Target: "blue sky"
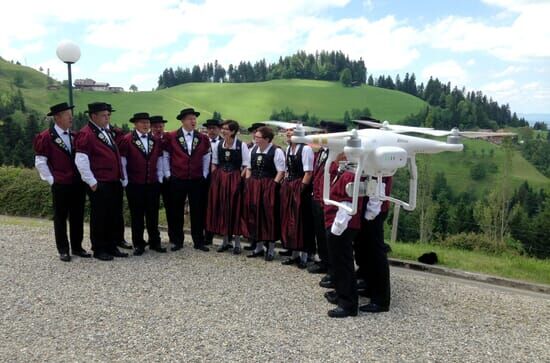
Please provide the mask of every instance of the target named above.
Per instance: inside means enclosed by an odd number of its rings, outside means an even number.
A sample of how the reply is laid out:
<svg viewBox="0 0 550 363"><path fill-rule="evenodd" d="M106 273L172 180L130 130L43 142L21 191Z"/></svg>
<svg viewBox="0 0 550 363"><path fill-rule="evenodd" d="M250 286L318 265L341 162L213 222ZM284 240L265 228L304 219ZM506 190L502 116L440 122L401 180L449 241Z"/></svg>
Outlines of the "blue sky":
<svg viewBox="0 0 550 363"><path fill-rule="evenodd" d="M385 0L231 0L182 1L178 0L133 1L127 0L113 1L97 0L93 2L61 0L42 1L20 0L3 6L0 27L0 56L37 68L50 69L53 76L59 79L66 78L66 67L55 56L56 46L63 40L72 40L81 46L82 58L74 65L74 78L90 78L126 88L135 83L140 90L149 90L156 86L157 77L165 67L190 66L217 60L226 66L241 60L253 61L263 58L271 61L299 50L341 50L354 58L363 57L368 71L374 75L415 73L418 81L426 81L431 75L469 90L481 90L501 103L509 103L513 111L521 113L550 113L550 0L431 0L427 1Z"/></svg>

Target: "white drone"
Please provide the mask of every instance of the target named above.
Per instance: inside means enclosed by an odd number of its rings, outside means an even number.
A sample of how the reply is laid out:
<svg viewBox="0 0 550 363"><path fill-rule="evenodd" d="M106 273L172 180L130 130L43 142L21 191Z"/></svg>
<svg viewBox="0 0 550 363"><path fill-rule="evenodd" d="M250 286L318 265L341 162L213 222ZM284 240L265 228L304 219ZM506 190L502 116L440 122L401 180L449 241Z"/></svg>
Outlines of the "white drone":
<svg viewBox="0 0 550 363"><path fill-rule="evenodd" d="M325 165L323 199L326 204L333 205L343 209L348 213L354 215L357 211L358 198L362 196L377 197L381 200L387 200L401 206L405 209L411 211L416 208L417 176L417 171L415 159L416 154L433 154L448 151L458 152L463 150L463 146L460 142L461 136L469 137L512 136L516 134L504 132L474 132L470 131L462 132L455 128L450 131L435 130L431 128L391 125L386 120L382 123L358 120L353 122L364 124L375 128L333 133L306 135L307 128L299 124L285 123L287 126L277 125L278 121L265 122L285 128L294 128L294 135L291 142L297 143L316 144L327 147L330 151L328 158ZM347 185L346 190L352 201L351 207L337 201L330 200L329 188L330 184L329 168L332 163L342 151L347 157L346 167L356 172L354 182ZM408 202L384 195L383 189L382 178L394 175L398 168L408 166L410 172L409 189L409 198ZM448 136L446 142L405 135L402 133L417 133L435 136Z"/></svg>

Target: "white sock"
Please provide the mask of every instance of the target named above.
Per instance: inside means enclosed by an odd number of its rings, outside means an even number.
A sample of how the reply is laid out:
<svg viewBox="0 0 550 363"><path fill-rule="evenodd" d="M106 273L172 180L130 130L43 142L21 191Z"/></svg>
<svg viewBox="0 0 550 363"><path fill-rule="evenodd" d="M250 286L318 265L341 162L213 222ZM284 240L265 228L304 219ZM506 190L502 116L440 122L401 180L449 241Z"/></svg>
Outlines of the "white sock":
<svg viewBox="0 0 550 363"><path fill-rule="evenodd" d="M258 241L256 245L256 250L255 248L254 253L258 253L263 251L264 250L263 245L261 242L262 241Z"/></svg>
<svg viewBox="0 0 550 363"><path fill-rule="evenodd" d="M275 246L275 242L269 242L269 245L267 254L270 256L274 256L275 252L274 251Z"/></svg>
<svg viewBox="0 0 550 363"><path fill-rule="evenodd" d="M228 239L229 240L228 236L224 236L223 238L222 247L224 247L229 243Z"/></svg>
<svg viewBox="0 0 550 363"><path fill-rule="evenodd" d="M240 236L234 236L234 246L235 248L239 248L241 247L240 240Z"/></svg>

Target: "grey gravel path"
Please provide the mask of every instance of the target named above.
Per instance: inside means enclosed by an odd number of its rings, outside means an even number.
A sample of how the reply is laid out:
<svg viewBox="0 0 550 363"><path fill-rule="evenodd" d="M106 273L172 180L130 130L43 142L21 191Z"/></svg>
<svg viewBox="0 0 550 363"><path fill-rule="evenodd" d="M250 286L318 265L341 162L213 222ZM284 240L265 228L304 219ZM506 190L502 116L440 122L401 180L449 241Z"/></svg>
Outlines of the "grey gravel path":
<svg viewBox="0 0 550 363"><path fill-rule="evenodd" d="M289 361L338 361L550 361L550 299L546 296L529 295L469 284L433 275L416 273L400 269L392 269L392 310L388 313L336 320L325 317L330 306L322 296L323 290L317 284L320 277L278 263L212 252L197 252L187 245L183 250L163 255L148 251L144 256L105 262L75 258L70 264L59 261L56 256L51 223L0 217L0 360L7 362L56 361Z"/></svg>

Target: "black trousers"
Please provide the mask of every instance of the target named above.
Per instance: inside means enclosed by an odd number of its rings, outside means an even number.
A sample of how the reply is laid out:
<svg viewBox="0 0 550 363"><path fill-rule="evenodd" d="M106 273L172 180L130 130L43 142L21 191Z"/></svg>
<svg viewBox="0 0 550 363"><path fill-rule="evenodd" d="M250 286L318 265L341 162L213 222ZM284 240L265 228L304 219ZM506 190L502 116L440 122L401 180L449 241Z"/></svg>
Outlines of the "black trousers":
<svg viewBox="0 0 550 363"><path fill-rule="evenodd" d="M381 213L374 219L370 221L362 220L361 229L355 240L354 246L356 262L359 267L358 276L364 279L367 284L367 292L370 297L372 302L385 307L389 307L391 294L389 266L386 247L384 243L384 236L383 225L388 213Z"/></svg>
<svg viewBox="0 0 550 363"><path fill-rule="evenodd" d="M205 182L205 187L206 191L205 196L206 200L204 202L207 207L208 203L208 191L210 187L211 181L211 174L209 174ZM204 238L206 243L211 244L212 244L214 235L215 234L206 230L204 232ZM206 226L206 208L204 208L204 222L203 226Z"/></svg>
<svg viewBox="0 0 550 363"><path fill-rule="evenodd" d="M117 226L115 238L115 242L117 243L125 241L125 231L124 214L123 210L124 206L124 195L123 191L119 194L117 194L116 200L116 204L114 207L116 210L116 220L115 222Z"/></svg>
<svg viewBox="0 0 550 363"><path fill-rule="evenodd" d="M329 227L327 231L328 250L331 257L332 269L332 278L335 284L335 288L338 298L338 306L347 310L357 310L358 302L357 283L355 273L353 250L353 242L357 234L357 230L347 229L339 236L332 234Z"/></svg>
<svg viewBox="0 0 550 363"><path fill-rule="evenodd" d="M137 184L129 183L126 188L126 192L131 218L132 243L135 248L145 248L144 231L146 225L147 230L149 247L159 247L161 243L158 225L158 218L160 202L160 183L146 184Z"/></svg>
<svg viewBox="0 0 550 363"><path fill-rule="evenodd" d="M206 206L205 201L207 197L205 178L197 179L184 180L172 177L170 183L171 205L171 211L172 217L169 226L169 232L170 240L176 245L183 245L184 241L184 234L183 230L184 222L184 206L187 198L189 201L191 224L191 232L194 246L204 246L204 230L205 212Z"/></svg>
<svg viewBox="0 0 550 363"><path fill-rule="evenodd" d="M70 184L59 184L55 183L51 186L54 214L54 230L57 249L59 253L69 253L69 240L70 238L70 248L73 252L82 250L83 232L84 209L86 193L86 185L81 182ZM69 222L69 238L67 236L67 219Z"/></svg>
<svg viewBox="0 0 550 363"><path fill-rule="evenodd" d="M171 212L170 187L170 180L165 178L160 188L161 192L162 199L165 211L166 219L168 226L169 231L170 229L171 216ZM170 242L172 242L172 240L170 236Z"/></svg>
<svg viewBox="0 0 550 363"><path fill-rule="evenodd" d="M325 227L324 222L324 209L321 203L317 202L319 201L312 200L313 229L314 231L316 243L316 248L320 261L320 265L324 267L328 267L329 263L327 241L327 236Z"/></svg>
<svg viewBox="0 0 550 363"><path fill-rule="evenodd" d="M120 232L119 225L121 218L122 210L118 208L120 200L123 194L123 189L120 181L114 181L112 182L98 182L96 191L95 192L88 188L91 212L90 213L90 234L92 245L92 250L96 253L106 252L111 254L116 248Z"/></svg>

